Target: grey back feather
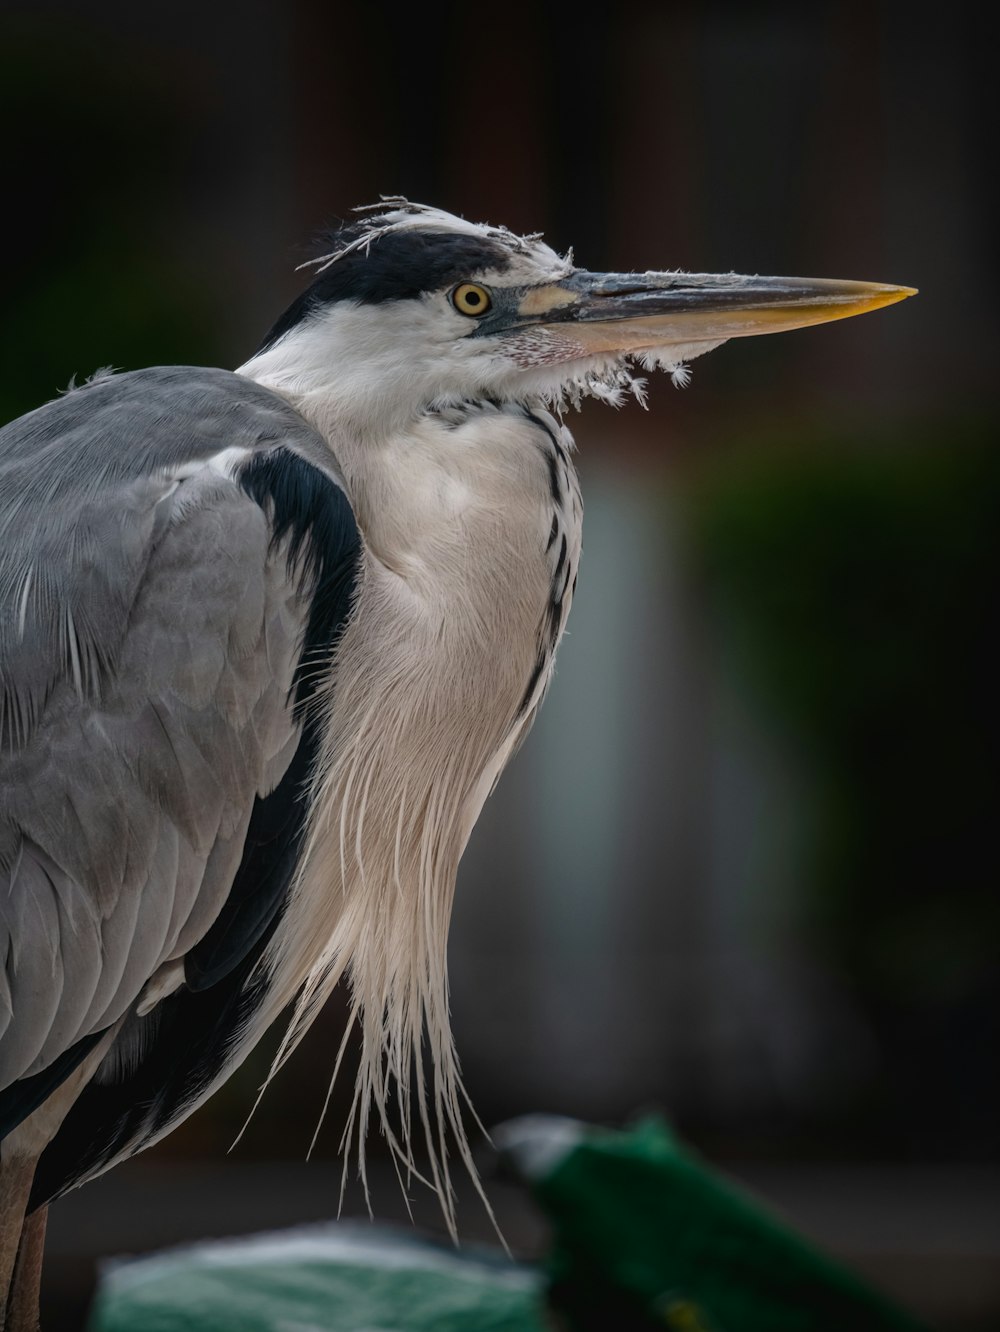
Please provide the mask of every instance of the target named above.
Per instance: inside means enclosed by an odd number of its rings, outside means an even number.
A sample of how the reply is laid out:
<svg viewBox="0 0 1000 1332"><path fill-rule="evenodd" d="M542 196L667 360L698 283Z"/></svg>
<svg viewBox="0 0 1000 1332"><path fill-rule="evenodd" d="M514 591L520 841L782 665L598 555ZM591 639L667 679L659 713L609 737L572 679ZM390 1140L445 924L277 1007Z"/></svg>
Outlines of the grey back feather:
<svg viewBox="0 0 1000 1332"><path fill-rule="evenodd" d="M277 395L226 371L172 366L103 379L29 414L0 431L0 1085L43 1068L79 1038L119 1020L160 965L185 953L219 912L239 861L253 799L274 786L290 760L298 727L287 702L308 607L283 549L275 548L267 515L221 467L205 465L224 451L289 447L337 479L332 457L322 439Z"/></svg>
<svg viewBox="0 0 1000 1332"><path fill-rule="evenodd" d="M0 429L0 740L16 745L26 740L43 701L58 678L68 675L81 695L95 689L101 670L113 664L150 554L172 509L167 503L177 471L229 449L256 449L282 441L333 462L318 435L279 397L226 371L186 367L167 367L98 379Z"/></svg>

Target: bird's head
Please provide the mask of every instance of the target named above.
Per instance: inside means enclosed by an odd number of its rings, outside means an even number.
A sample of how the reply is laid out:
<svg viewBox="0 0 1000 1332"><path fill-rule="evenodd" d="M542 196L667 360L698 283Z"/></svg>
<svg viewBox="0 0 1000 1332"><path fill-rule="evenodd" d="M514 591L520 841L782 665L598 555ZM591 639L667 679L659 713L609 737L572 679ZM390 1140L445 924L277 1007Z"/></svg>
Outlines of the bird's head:
<svg viewBox="0 0 1000 1332"><path fill-rule="evenodd" d="M359 211L360 218L332 234L328 251L311 263L315 280L271 329L257 355L243 368L257 379L298 395L326 395L344 417L391 428L407 418L450 402L481 398L561 405L594 395L617 403L628 388L642 392L633 370L663 368L679 383L687 382L686 363L729 339L807 326L872 310L914 294L912 288L862 282L673 272L597 273L575 267L571 255L560 257L536 235L520 237L503 228L469 222L443 211L395 198Z"/></svg>

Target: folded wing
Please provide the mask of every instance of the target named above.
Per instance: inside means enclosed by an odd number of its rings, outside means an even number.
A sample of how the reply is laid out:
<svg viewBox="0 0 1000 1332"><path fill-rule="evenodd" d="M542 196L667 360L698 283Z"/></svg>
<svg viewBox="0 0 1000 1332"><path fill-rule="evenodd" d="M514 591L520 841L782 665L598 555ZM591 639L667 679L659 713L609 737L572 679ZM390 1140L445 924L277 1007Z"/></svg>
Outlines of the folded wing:
<svg viewBox="0 0 1000 1332"><path fill-rule="evenodd" d="M6 1132L43 1101L104 1033L116 1032L110 1053L63 1127L65 1160L82 1151L73 1134L86 1137L98 1162L177 1117L235 1038L253 964L279 917L297 856L304 818L303 792L318 746L308 702L351 609L361 541L326 443L280 397L225 371L173 367L102 379L0 431L0 1001L0 1132ZM178 1017L194 1004L204 1033L208 1014L229 1014L201 1054L164 1047L165 1033L183 1047ZM69 1166L51 1162L60 1187ZM148 1106L154 1081L163 1103Z"/></svg>

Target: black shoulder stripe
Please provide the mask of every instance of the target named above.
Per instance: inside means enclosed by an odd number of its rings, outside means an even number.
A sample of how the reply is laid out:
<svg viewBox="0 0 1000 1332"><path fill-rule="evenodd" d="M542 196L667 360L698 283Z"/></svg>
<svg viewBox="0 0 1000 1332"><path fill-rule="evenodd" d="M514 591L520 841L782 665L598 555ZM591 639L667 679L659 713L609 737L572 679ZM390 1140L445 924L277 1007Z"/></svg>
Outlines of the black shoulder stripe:
<svg viewBox="0 0 1000 1332"><path fill-rule="evenodd" d="M286 896L298 860L305 823L305 788L312 771L318 737L304 734L281 783L266 797L255 800L241 861L228 896L214 923L197 944L184 956L185 980L188 989L199 992L217 986L256 946L284 908Z"/></svg>
<svg viewBox="0 0 1000 1332"><path fill-rule="evenodd" d="M312 598L293 688L296 713L303 719L298 748L281 782L267 797L255 800L241 862L220 917L185 959L185 986L158 1005L155 1032L138 1067L122 1082L87 1085L40 1159L32 1195L33 1208L49 1200L132 1144L137 1151L146 1138L179 1117L218 1071L259 1000L260 979L250 979L284 909L301 846L307 812L304 795L321 742L319 721L307 706L316 689L320 671L310 668L328 660L352 610L361 545L356 522L344 492L320 471L287 449L279 448L253 459L237 477L245 492L271 516L274 542L289 540L289 560Z"/></svg>
<svg viewBox="0 0 1000 1332"><path fill-rule="evenodd" d="M282 905L299 855L305 820L305 794L321 741L318 722L307 707L352 610L361 538L345 492L320 471L284 447L257 457L244 467L238 478L245 491L271 515L274 544L288 539L288 563L303 580L311 600L303 644L295 676L295 710L304 723L299 746L279 785L266 798L255 800L241 862L225 904L213 926L185 958L188 987L201 990L213 986L252 948Z"/></svg>
<svg viewBox="0 0 1000 1332"><path fill-rule="evenodd" d="M349 616L355 588L361 541L353 511L344 491L324 473L286 448L277 448L251 458L236 478L249 497L271 513L274 545L289 538L289 565L297 566L312 599L295 686L296 708L299 712L315 691L316 675L309 667L327 659Z"/></svg>

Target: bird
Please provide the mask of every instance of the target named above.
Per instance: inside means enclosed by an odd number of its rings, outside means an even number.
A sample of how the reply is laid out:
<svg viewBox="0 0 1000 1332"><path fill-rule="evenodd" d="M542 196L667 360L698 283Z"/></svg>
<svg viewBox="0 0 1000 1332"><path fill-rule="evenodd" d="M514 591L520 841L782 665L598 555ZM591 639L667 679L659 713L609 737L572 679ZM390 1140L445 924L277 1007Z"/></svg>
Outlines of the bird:
<svg viewBox="0 0 1000 1332"><path fill-rule="evenodd" d="M585 271L542 239L389 196L336 226L309 267L307 285L239 369L177 366L99 373L0 430L0 1242L0 1326L35 1327L46 1208L55 1199L161 1139L209 1097L276 1021L286 1023L268 1081L286 1061L337 984L344 984L362 1052L344 1142L355 1139L363 1171L365 1127L374 1119L407 1169L416 1170L414 1132L427 1150L424 1173L455 1227L445 1136L473 1170L461 1117L465 1098L449 1023L446 948L458 863L485 801L530 727L546 693L576 586L584 513L566 412L588 397L614 404L643 393L643 371L662 369L684 384L690 361L730 339L831 321L900 301L914 289L877 283L657 271L614 273Z"/></svg>

